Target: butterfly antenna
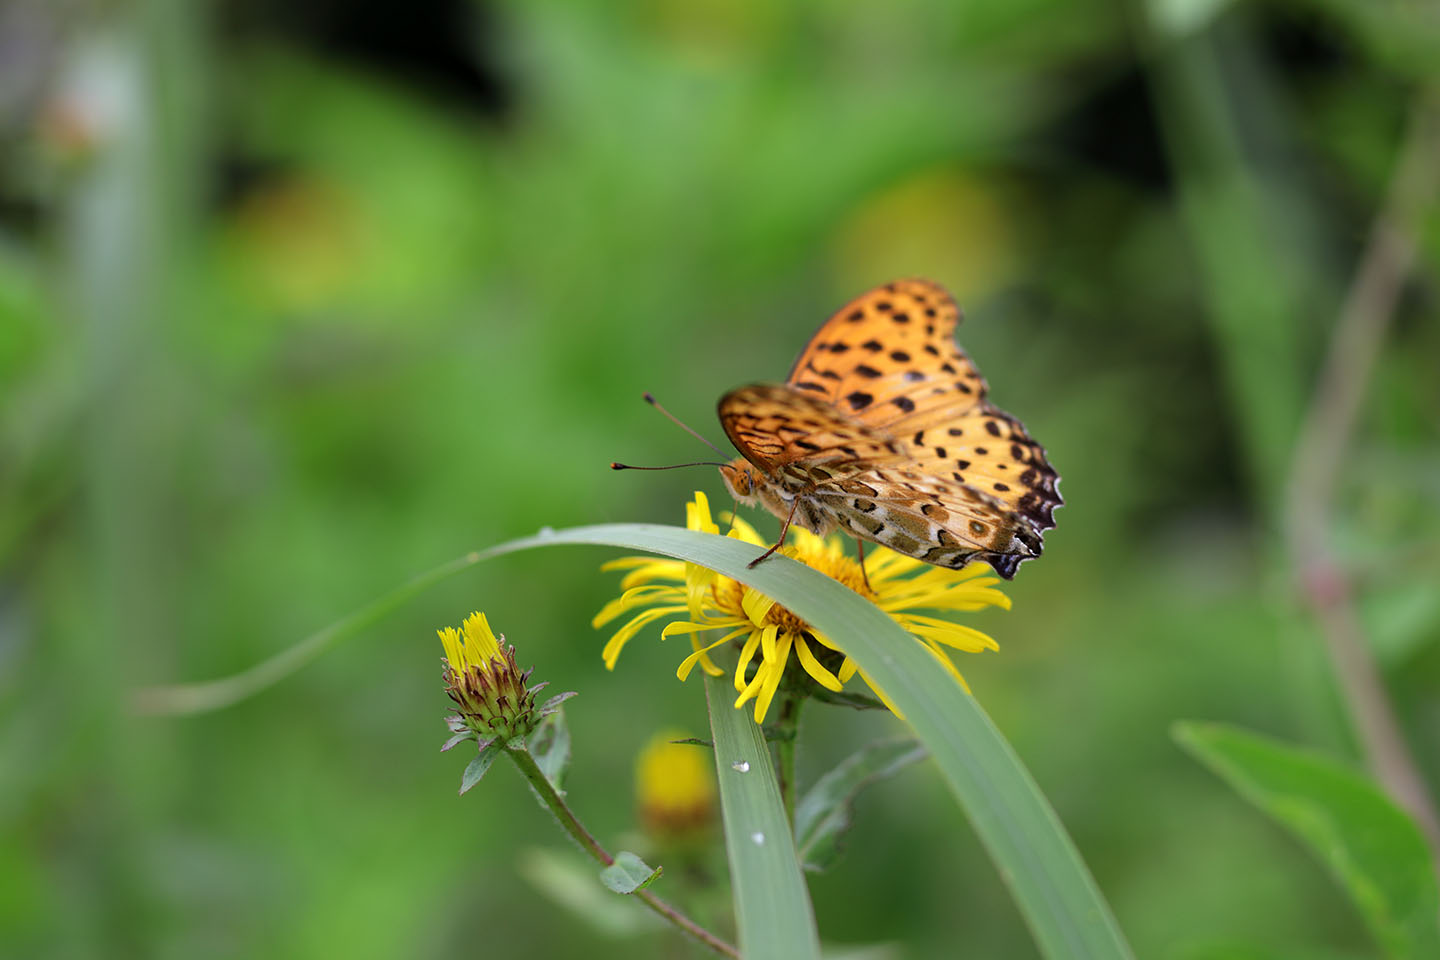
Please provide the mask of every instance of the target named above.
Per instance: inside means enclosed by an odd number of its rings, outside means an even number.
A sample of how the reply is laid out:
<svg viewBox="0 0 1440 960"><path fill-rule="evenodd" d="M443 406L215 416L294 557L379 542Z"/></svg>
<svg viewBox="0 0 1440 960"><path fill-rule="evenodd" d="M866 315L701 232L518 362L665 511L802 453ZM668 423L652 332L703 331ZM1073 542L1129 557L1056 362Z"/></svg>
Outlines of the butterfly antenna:
<svg viewBox="0 0 1440 960"><path fill-rule="evenodd" d="M655 408L667 418L718 453L722 456L730 456L726 452L673 415L667 410L648 391L643 394L643 399Z"/></svg>
<svg viewBox="0 0 1440 960"><path fill-rule="evenodd" d="M726 466L727 463L707 461L698 461L685 463L661 466L642 466L630 465L614 462L610 464L611 470L666 470L694 466Z"/></svg>

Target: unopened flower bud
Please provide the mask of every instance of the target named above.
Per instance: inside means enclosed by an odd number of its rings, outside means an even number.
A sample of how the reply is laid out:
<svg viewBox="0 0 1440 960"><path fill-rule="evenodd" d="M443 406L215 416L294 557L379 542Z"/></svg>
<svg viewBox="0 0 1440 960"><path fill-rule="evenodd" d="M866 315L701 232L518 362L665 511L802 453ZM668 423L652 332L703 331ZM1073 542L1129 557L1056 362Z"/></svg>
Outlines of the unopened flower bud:
<svg viewBox="0 0 1440 960"><path fill-rule="evenodd" d="M525 686L532 670L521 672L516 663L514 647L494 635L484 614L476 612L466 618L459 630L449 627L437 631L445 650L443 673L447 693L458 707L458 714L451 719L451 729L462 733L467 730L482 740L523 738L533 731L542 718L542 712L536 708L535 693L546 685Z"/></svg>

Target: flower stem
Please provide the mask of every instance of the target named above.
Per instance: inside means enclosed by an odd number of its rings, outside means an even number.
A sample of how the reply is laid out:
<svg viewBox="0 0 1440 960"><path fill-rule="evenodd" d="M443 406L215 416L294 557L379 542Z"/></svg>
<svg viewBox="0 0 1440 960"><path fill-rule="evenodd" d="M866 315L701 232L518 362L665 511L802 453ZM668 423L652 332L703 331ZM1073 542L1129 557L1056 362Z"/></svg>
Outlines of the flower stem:
<svg viewBox="0 0 1440 960"><path fill-rule="evenodd" d="M545 776L527 749L507 749L506 753L559 823L581 847L603 866L610 866L616 861L579 821L554 786ZM739 954L735 947L711 933L687 917L679 910L645 888L633 894L655 912L681 930L720 955L738 960Z"/></svg>
<svg viewBox="0 0 1440 960"><path fill-rule="evenodd" d="M774 726L777 764L777 778L787 820L793 827L796 789L795 774L795 749L800 709L804 698L791 694L784 697L779 714Z"/></svg>

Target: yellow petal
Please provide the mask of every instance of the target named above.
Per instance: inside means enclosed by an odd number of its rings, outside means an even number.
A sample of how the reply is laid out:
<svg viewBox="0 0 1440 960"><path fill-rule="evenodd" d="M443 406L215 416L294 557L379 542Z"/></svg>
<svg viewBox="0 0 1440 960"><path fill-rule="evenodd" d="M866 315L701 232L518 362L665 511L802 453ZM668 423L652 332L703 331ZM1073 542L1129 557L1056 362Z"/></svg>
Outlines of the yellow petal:
<svg viewBox="0 0 1440 960"><path fill-rule="evenodd" d="M702 660L707 652L715 647L727 642L737 636L742 631L732 631L731 633L703 647L698 648L682 662L677 671L677 676L680 681L684 682L696 664Z"/></svg>
<svg viewBox="0 0 1440 960"><path fill-rule="evenodd" d="M691 634L691 649L699 653L699 662L703 670L712 677L719 677L724 675L724 670L714 663L707 653L701 649L701 640L699 634ZM748 631L748 625L726 635L726 639L732 639Z"/></svg>
<svg viewBox="0 0 1440 960"><path fill-rule="evenodd" d="M842 688L840 681L815 658L803 636L796 635L794 639L795 652L800 663L807 673L819 683L828 689L839 692Z"/></svg>
<svg viewBox="0 0 1440 960"><path fill-rule="evenodd" d="M757 668L756 673L748 685L741 687L739 674L737 677L737 688L741 691L733 706L737 709L744 705L748 700L755 696L763 686L768 676L766 663L762 662Z"/></svg>
<svg viewBox="0 0 1440 960"><path fill-rule="evenodd" d="M776 659L776 639L779 632L779 626L771 625L764 628L761 632L761 648L764 661L771 662Z"/></svg>
<svg viewBox="0 0 1440 960"><path fill-rule="evenodd" d="M734 627L743 622L736 619L722 619L720 620L707 620L698 622L674 621L661 630L662 641L672 635L693 633L729 627ZM747 623L742 629L749 629Z"/></svg>
<svg viewBox="0 0 1440 960"><path fill-rule="evenodd" d="M859 671L864 682L889 710L902 720L904 719L903 713L897 709L893 703L879 687L873 682L869 676L862 671Z"/></svg>
<svg viewBox="0 0 1440 960"><path fill-rule="evenodd" d="M756 699L755 711L754 715L756 723L763 723L766 714L776 692L785 668L794 634L787 632L780 635L776 644L774 662Z"/></svg>
<svg viewBox="0 0 1440 960"><path fill-rule="evenodd" d="M727 536L758 546L768 546L767 542L760 536L754 527L741 517L731 511L723 511L718 515L721 520L730 524L730 528L727 532Z"/></svg>
<svg viewBox="0 0 1440 960"><path fill-rule="evenodd" d="M902 626L915 635L934 640L967 652L980 652L984 650L999 650L999 644L987 634L973 628L934 618L911 614L898 618Z"/></svg>
<svg viewBox="0 0 1440 960"><path fill-rule="evenodd" d="M666 606L643 611L631 620L609 639L602 651L602 656L607 669L613 670L616 661L623 647L641 628L659 618L669 614L682 612L686 609L682 606Z"/></svg>
<svg viewBox="0 0 1440 960"><path fill-rule="evenodd" d="M758 627L764 625L766 616L775 605L776 601L747 586L743 593L741 603L742 608L751 621Z"/></svg>
<svg viewBox="0 0 1440 960"><path fill-rule="evenodd" d="M719 534L718 527L712 519L707 496L701 491L695 491L693 501L686 504L687 524L687 529Z"/></svg>
<svg viewBox="0 0 1440 960"><path fill-rule="evenodd" d="M734 682L737 691L742 691L746 688L745 673L760 643L762 630L751 630L741 650L736 669Z"/></svg>
<svg viewBox="0 0 1440 960"><path fill-rule="evenodd" d="M627 556L610 560L601 564L600 571L605 572L622 569L629 569L662 563L673 562L645 556Z"/></svg>
<svg viewBox="0 0 1440 960"><path fill-rule="evenodd" d="M679 587L674 586L654 585L636 587L627 590L619 597L607 603L592 619L592 627L599 628L612 620L621 613L634 607L659 601L676 601L683 598Z"/></svg>
<svg viewBox="0 0 1440 960"><path fill-rule="evenodd" d="M927 641L921 646L936 659L967 693L971 692L970 687L943 649Z"/></svg>
<svg viewBox="0 0 1440 960"><path fill-rule="evenodd" d="M653 581L666 581L679 582L684 580L685 572L685 564L680 561L657 561L646 566L635 569L624 576L620 582L622 590Z"/></svg>

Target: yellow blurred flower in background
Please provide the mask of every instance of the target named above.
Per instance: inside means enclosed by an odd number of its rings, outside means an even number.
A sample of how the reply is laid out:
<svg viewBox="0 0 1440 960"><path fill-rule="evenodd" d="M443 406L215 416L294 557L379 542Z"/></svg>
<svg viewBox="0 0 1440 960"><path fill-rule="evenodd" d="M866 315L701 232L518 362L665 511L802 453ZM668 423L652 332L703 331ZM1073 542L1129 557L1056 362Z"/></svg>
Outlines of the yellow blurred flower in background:
<svg viewBox="0 0 1440 960"><path fill-rule="evenodd" d="M649 834L672 841L691 838L706 831L714 820L716 795L715 778L710 751L692 744L673 742L689 738L685 731L667 730L655 735L637 757L635 776L637 809L641 823Z"/></svg>

